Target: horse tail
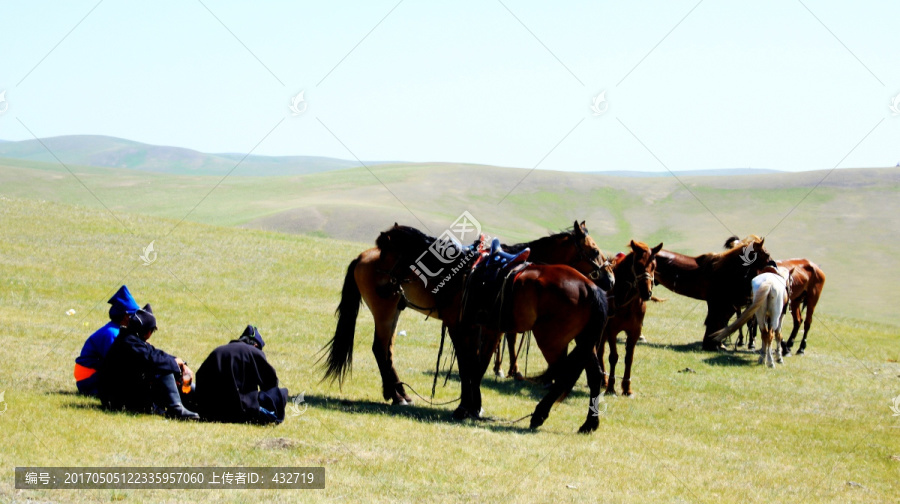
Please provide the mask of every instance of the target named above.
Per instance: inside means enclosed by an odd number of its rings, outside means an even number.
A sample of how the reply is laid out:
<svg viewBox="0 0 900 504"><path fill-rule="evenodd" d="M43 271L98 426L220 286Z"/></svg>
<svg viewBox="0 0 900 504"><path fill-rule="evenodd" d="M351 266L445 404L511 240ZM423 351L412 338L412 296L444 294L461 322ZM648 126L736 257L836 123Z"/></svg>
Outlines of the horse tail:
<svg viewBox="0 0 900 504"><path fill-rule="evenodd" d="M727 337L749 321L760 308L767 303L771 286L767 283L761 286L759 290L755 293L752 304L746 309L736 321L724 328L710 335L710 338L720 343Z"/></svg>
<svg viewBox="0 0 900 504"><path fill-rule="evenodd" d="M591 357L591 353L596 351L597 345L605 342L603 338L608 318L608 303L606 293L595 285L591 285L591 290L588 300L590 304L590 320L575 339L576 345L572 352L563 361L567 370L560 369L556 370L564 388L556 403L562 402L572 390L585 367Z"/></svg>
<svg viewBox="0 0 900 504"><path fill-rule="evenodd" d="M342 296L335 313L338 319L334 336L322 350L328 350L325 365L325 373L323 380L330 379L333 383L336 379L341 386L346 375L350 373L352 366L352 356L356 322L361 302L361 294L355 280L354 271L361 258L357 258L349 264L342 288Z"/></svg>

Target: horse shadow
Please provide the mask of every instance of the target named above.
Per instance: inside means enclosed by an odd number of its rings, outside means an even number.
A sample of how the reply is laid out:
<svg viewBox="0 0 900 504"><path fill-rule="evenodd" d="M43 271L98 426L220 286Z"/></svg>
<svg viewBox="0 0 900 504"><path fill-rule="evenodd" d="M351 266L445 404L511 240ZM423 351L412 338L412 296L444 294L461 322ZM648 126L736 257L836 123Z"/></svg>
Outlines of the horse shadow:
<svg viewBox="0 0 900 504"><path fill-rule="evenodd" d="M754 364L754 362L745 358L745 356L749 354L739 353L720 353L708 358L702 360L703 362L709 365L716 366L750 366Z"/></svg>
<svg viewBox="0 0 900 504"><path fill-rule="evenodd" d="M703 345L700 341L696 342L679 344L667 344L651 342L642 343L642 345L653 348L657 348L667 350L683 353L703 353L708 351L703 350Z"/></svg>
<svg viewBox="0 0 900 504"><path fill-rule="evenodd" d="M373 415L382 415L412 419L417 421L438 424L479 426L494 431L503 432L532 433L536 432L527 427L520 426L489 417L478 419L456 420L451 417L452 410L442 409L440 405L430 406L409 405L403 406L393 406L385 402L377 402L365 400L351 400L338 398L330 396L305 395L303 399L305 404L312 408L350 413L359 413Z"/></svg>
<svg viewBox="0 0 900 504"><path fill-rule="evenodd" d="M539 401L549 392L549 385L533 379L517 380L508 377L504 378L497 377L493 375L486 374L481 383L482 388L487 388L504 395L515 396L526 396L532 400ZM590 398L589 392L585 387L581 375L580 379L566 397L569 398ZM453 373L446 382L443 374L438 380L438 389L452 381L459 382L458 374ZM426 371L422 373L433 379L433 374Z"/></svg>

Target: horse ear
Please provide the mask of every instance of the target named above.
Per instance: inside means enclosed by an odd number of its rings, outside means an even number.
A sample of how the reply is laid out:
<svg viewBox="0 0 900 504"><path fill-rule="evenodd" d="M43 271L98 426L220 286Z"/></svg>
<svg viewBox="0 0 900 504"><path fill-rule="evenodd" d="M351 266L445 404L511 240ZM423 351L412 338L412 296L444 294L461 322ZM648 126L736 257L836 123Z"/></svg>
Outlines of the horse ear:
<svg viewBox="0 0 900 504"><path fill-rule="evenodd" d="M586 235L588 232L585 221L583 220L580 225L580 226L585 233Z"/></svg>
<svg viewBox="0 0 900 504"><path fill-rule="evenodd" d="M577 238L582 238L586 235L585 231L582 227L582 225L579 225L577 219L574 223L573 229Z"/></svg>
<svg viewBox="0 0 900 504"><path fill-rule="evenodd" d="M638 247L634 240L632 239L629 244L629 246L635 254L640 255L642 252L642 248Z"/></svg>
<svg viewBox="0 0 900 504"><path fill-rule="evenodd" d="M764 244L765 238L764 236L761 240L760 238L759 245L762 247Z"/></svg>
<svg viewBox="0 0 900 504"><path fill-rule="evenodd" d="M660 244L655 247L651 249L651 255L654 256L659 253L663 246L663 245L662 241Z"/></svg>

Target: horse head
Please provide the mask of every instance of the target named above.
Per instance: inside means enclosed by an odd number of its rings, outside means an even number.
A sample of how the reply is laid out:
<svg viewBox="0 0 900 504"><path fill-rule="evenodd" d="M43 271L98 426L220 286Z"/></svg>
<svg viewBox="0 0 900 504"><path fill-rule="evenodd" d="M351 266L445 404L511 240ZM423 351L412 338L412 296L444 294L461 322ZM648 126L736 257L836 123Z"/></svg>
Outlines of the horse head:
<svg viewBox="0 0 900 504"><path fill-rule="evenodd" d="M656 262L656 256L663 247L662 243L652 248L642 242L632 240L629 244L631 252L621 260L620 264L626 269L625 273L629 277L627 281L635 288L639 297L644 301L648 301L652 296L652 290L655 278Z"/></svg>
<svg viewBox="0 0 900 504"><path fill-rule="evenodd" d="M606 258L602 253L594 240L590 237L584 220L579 224L576 219L573 228L573 235L577 250L575 260L569 264L581 272L587 272L586 275L599 287L605 291L613 290L615 284L614 263Z"/></svg>

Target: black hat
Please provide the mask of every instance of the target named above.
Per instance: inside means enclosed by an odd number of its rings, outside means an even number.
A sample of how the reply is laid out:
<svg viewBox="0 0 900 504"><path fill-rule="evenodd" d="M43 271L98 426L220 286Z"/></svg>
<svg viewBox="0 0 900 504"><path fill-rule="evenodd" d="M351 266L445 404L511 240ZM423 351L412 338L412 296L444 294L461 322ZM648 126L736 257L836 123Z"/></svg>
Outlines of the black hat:
<svg viewBox="0 0 900 504"><path fill-rule="evenodd" d="M264 346L264 342L260 334L255 326L248 325L244 331L239 339L249 344L255 343L261 350Z"/></svg>
<svg viewBox="0 0 900 504"><path fill-rule="evenodd" d="M136 311L133 315L129 324L129 328L141 333L145 332L148 330L153 330L157 329L157 324L155 316L153 314L151 305L148 303L141 309Z"/></svg>

